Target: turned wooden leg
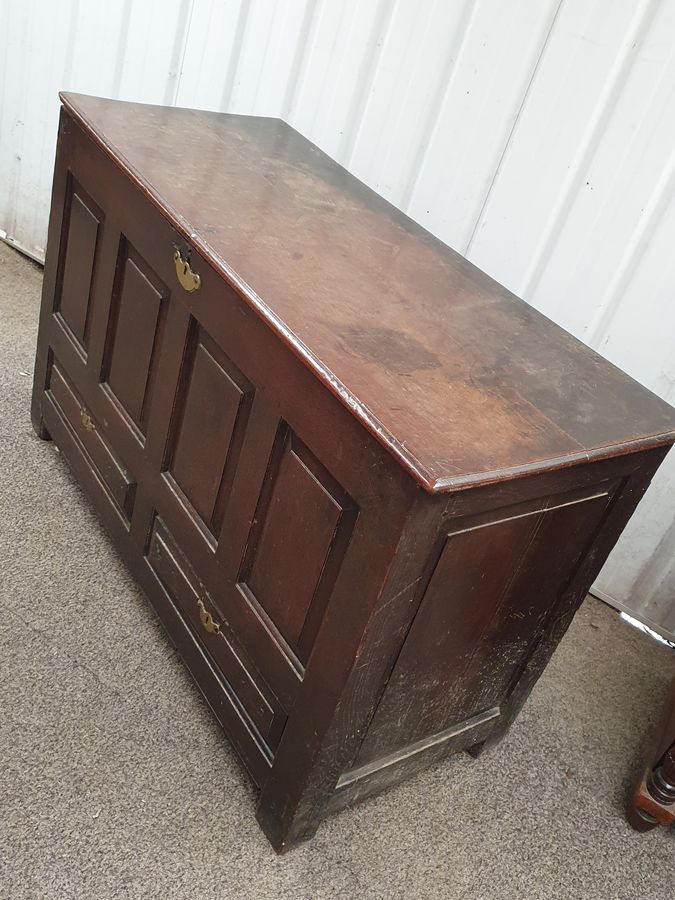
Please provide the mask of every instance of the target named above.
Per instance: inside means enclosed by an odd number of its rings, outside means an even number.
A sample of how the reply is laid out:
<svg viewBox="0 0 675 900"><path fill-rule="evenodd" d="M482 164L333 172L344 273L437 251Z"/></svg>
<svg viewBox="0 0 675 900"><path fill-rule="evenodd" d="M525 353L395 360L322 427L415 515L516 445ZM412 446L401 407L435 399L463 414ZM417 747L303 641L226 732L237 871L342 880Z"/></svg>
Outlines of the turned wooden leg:
<svg viewBox="0 0 675 900"><path fill-rule="evenodd" d="M637 804L637 801L634 797L627 810L627 819L631 827L638 832L646 832L658 827L660 823L648 814L640 809Z"/></svg>
<svg viewBox="0 0 675 900"><path fill-rule="evenodd" d="M661 721L652 740L646 759L647 765L641 774L634 788L627 810L627 817L630 824L636 831L647 831L659 825L675 822L675 680L674 678L665 704Z"/></svg>
<svg viewBox="0 0 675 900"><path fill-rule="evenodd" d="M667 824L675 821L675 743L666 752L656 766L644 773L633 794L628 810L628 821L635 830L643 832L663 824Z"/></svg>
<svg viewBox="0 0 675 900"><path fill-rule="evenodd" d="M664 756L660 764L651 772L647 782L647 787L653 798L663 805L670 806L675 803L675 744L673 744ZM672 813L675 814L675 808Z"/></svg>

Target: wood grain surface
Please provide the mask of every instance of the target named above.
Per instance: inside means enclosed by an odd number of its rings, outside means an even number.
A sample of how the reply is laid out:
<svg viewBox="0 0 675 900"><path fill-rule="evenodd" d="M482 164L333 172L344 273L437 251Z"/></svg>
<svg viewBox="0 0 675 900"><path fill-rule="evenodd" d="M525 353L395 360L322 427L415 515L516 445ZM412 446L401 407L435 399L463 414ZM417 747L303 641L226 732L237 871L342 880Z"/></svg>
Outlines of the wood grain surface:
<svg viewBox="0 0 675 900"><path fill-rule="evenodd" d="M674 410L403 215L282 121L122 102L64 93L63 104L162 211L180 233L217 269L429 492L500 480L671 442L675 432Z"/></svg>

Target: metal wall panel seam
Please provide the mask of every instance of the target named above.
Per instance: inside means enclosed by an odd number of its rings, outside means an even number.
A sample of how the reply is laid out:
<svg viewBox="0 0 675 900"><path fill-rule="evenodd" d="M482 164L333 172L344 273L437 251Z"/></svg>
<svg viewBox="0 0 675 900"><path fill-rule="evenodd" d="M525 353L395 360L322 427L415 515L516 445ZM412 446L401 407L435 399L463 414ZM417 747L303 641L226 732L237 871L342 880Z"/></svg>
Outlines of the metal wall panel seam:
<svg viewBox="0 0 675 900"><path fill-rule="evenodd" d="M608 339L611 322L641 260L650 240L672 200L675 189L675 147L646 205L642 216L637 223L630 240L624 250L618 267L600 302L597 312L588 324L584 332L584 341L598 351Z"/></svg>
<svg viewBox="0 0 675 900"><path fill-rule="evenodd" d="M37 168L38 173L44 170L45 150L49 148L51 155L55 154L56 137L51 135L43 137L40 143L40 149L39 162ZM33 204L30 229L28 233L34 235L39 234L38 219L38 214L41 210L37 198ZM71 55L74 55L74 40L69 37L69 44L66 51L67 69L71 68ZM79 0L73 4L73 15L71 18L71 29L72 35L76 35L75 26L75 10L79 8ZM55 51L53 42L50 46L50 68L53 63Z"/></svg>
<svg viewBox="0 0 675 900"><path fill-rule="evenodd" d="M491 195L505 159L511 145L513 136L518 126L522 114L527 102L533 84L565 0L559 0L541 44L540 51L534 65L517 112L504 144L484 197L482 204L462 253L468 258L475 237L479 229Z"/></svg>
<svg viewBox="0 0 675 900"><path fill-rule="evenodd" d="M225 79L224 86L219 107L220 111L227 112L230 106L238 67L243 47L246 30L249 19L251 0L240 0L240 5L236 28L234 41Z"/></svg>
<svg viewBox="0 0 675 900"><path fill-rule="evenodd" d="M13 127L9 127L9 122L5 123L4 133L0 135L0 139L12 141L12 136L16 129L16 125L21 125L18 139L12 153L11 165L7 180L7 219L3 229L9 237L14 238L17 230L18 203L19 189L21 178L21 160L23 152L23 146L24 124L22 120L16 119ZM22 65L20 72L12 74L12 91L11 100L4 106L7 99L7 94L3 94L3 109L20 109L23 105L26 72ZM26 56L25 49L27 42L27 19L23 17L17 8L12 9L12 4L8 3L5 9L6 16L5 26L9 35L13 34L13 23L17 14L21 23L21 30L18 42L24 49L22 57ZM7 45L7 54L8 58L10 49L8 40Z"/></svg>
<svg viewBox="0 0 675 900"><path fill-rule="evenodd" d="M164 105L175 105L179 90L181 75L188 43L195 0L182 0L176 26L172 53L169 65L169 69L163 101Z"/></svg>
<svg viewBox="0 0 675 900"><path fill-rule="evenodd" d="M640 612L636 612L632 607L594 584L591 588L589 592L592 596L596 597L617 610L624 613L640 622L665 639L672 642L675 637L675 632L650 618L648 614Z"/></svg>
<svg viewBox="0 0 675 900"><path fill-rule="evenodd" d="M311 42L310 38L315 33L318 20L318 0L306 0L305 11L295 51L293 62L290 68L286 91L278 116L288 123L294 106L297 86L300 82L307 55L307 49Z"/></svg>
<svg viewBox="0 0 675 900"><path fill-rule="evenodd" d="M252 99L251 108L251 112L254 113L258 102L262 77L266 62L270 53L270 46L272 38L272 30L278 10L279 4L278 0L272 0L273 12L269 13L270 25L265 36L264 47L264 51L261 55L261 64L259 65L255 81L255 88Z"/></svg>
<svg viewBox="0 0 675 900"><path fill-rule="evenodd" d="M71 13L69 19L70 22L67 33L67 40L65 56L65 63L63 71L63 81L64 85L70 85L72 81L72 74L73 64L76 55L75 50L78 32L77 23L79 16L80 0L72 0L71 9Z"/></svg>
<svg viewBox="0 0 675 900"><path fill-rule="evenodd" d="M385 43L387 39L398 0L379 0L378 9L373 21L370 38L373 45L373 53L365 53L361 63L360 73L357 81L358 89L343 128L343 132L336 157L346 168L350 167L355 146L363 122L369 95L375 79Z"/></svg>
<svg viewBox="0 0 675 900"><path fill-rule="evenodd" d="M118 46L115 65L112 82L111 93L114 98L118 98L120 94L122 78L128 42L131 13L131 8L133 0L124 0L124 5L122 12L118 37Z"/></svg>
<svg viewBox="0 0 675 900"><path fill-rule="evenodd" d="M532 297L548 263L556 241L571 208L586 171L596 151L601 136L613 112L636 57L637 49L641 44L659 6L660 0L642 0L633 18L620 51L618 52L584 135L580 142L558 196L558 200L545 225L540 239L535 249L518 291L519 295L527 299Z"/></svg>
<svg viewBox="0 0 675 900"><path fill-rule="evenodd" d="M410 208L415 191L428 151L438 127L439 114L450 88L472 22L477 12L479 0L465 0L459 24L453 35L446 65L439 75L437 89L430 104L425 123L420 130L420 139L418 151L413 159L407 181L401 193L399 206L403 211L408 212Z"/></svg>
<svg viewBox="0 0 675 900"><path fill-rule="evenodd" d="M645 604L637 610L638 614L648 615L651 620L653 613L653 606L657 607L657 612L662 612L658 608L658 590L665 582L668 575L669 565L675 554L675 521L661 536L650 557L644 560L632 584L632 592L634 596L647 598ZM675 614L671 606L670 617ZM660 622L663 626L667 621Z"/></svg>

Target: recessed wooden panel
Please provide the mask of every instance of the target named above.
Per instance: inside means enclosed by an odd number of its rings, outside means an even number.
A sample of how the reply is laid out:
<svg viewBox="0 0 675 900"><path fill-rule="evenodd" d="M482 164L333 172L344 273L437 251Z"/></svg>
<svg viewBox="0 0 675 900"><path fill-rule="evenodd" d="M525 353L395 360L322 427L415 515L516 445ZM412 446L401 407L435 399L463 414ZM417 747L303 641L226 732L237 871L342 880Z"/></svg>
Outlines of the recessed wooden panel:
<svg viewBox="0 0 675 900"><path fill-rule="evenodd" d="M233 477L254 391L253 387L203 330L193 326L177 408L177 420L172 430L174 446L169 448L168 469L178 486L210 531L217 534L222 513Z"/></svg>
<svg viewBox="0 0 675 900"><path fill-rule="evenodd" d="M168 291L149 266L122 237L116 273L102 377L121 407L140 432L144 434L148 415L154 377L165 317Z"/></svg>
<svg viewBox="0 0 675 900"><path fill-rule="evenodd" d="M533 510L454 531L445 537L417 614L410 629L357 761L360 766L397 748L406 747L460 723L504 701L514 680L523 668L543 628L545 616L552 609L573 574L602 519L610 498L605 490L589 496L557 503L545 501Z"/></svg>
<svg viewBox="0 0 675 900"><path fill-rule="evenodd" d="M62 250L60 286L58 290L55 311L82 351L86 351L88 334L89 312L98 241L103 216L99 209L80 187L71 179L71 191L66 219L65 241Z"/></svg>
<svg viewBox="0 0 675 900"><path fill-rule="evenodd" d="M248 544L240 580L246 594L261 607L285 640L303 661L307 659L318 625L317 617L321 614L331 590L355 520L356 508L353 502L297 437L283 424L280 429Z"/></svg>

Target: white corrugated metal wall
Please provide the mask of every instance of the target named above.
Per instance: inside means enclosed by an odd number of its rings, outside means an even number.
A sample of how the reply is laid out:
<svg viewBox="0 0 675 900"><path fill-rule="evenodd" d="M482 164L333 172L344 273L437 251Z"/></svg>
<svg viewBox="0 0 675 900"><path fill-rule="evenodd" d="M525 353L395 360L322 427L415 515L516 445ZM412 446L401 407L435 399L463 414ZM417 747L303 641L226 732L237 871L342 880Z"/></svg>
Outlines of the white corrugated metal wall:
<svg viewBox="0 0 675 900"><path fill-rule="evenodd" d="M37 257L43 256L58 109L56 91L62 89L141 101L280 116L431 231L666 399L675 402L675 203L675 0L326 0L63 0L59 3L3 0L0 36L0 235ZM632 609L663 632L675 633L675 455L671 455L597 582L598 593Z"/></svg>

